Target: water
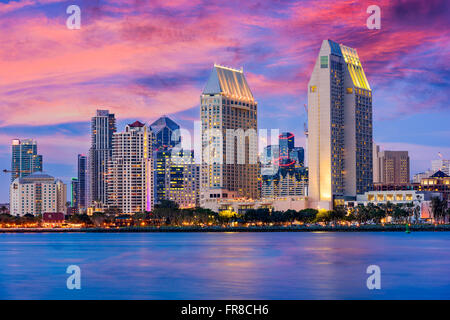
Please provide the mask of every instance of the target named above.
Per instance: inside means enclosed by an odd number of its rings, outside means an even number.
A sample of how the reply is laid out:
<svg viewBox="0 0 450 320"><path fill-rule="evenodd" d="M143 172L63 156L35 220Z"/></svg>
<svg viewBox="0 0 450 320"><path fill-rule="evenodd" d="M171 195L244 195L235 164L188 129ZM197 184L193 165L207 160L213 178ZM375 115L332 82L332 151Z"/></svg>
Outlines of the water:
<svg viewBox="0 0 450 320"><path fill-rule="evenodd" d="M450 299L450 232L376 233L320 233L130 233L0 234L0 299ZM68 290L66 286L66 268L70 265L78 265L81 269L81 290ZM374 264L381 267L381 290L368 290L366 268Z"/></svg>

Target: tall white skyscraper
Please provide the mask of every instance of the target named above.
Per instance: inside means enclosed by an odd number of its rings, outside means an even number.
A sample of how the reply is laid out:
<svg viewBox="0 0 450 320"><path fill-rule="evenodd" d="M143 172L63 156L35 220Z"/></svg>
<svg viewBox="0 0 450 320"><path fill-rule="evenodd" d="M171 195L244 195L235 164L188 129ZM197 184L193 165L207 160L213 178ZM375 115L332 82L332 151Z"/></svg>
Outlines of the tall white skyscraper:
<svg viewBox="0 0 450 320"><path fill-rule="evenodd" d="M259 166L257 162L258 143L257 138L257 104L247 83L243 71L222 66L215 65L201 96L202 148L201 189L201 193L208 194L209 189L219 189L226 190L223 194L227 195L227 191L234 191L241 197L256 199L258 195L258 171Z"/></svg>
<svg viewBox="0 0 450 320"><path fill-rule="evenodd" d="M108 197L108 207L120 210L121 213L130 214L147 211L151 211L154 202L153 185L153 161L152 163L153 134L150 128L141 122L137 121L132 124L127 125L124 132L114 133L112 145L112 155L108 165L107 183Z"/></svg>
<svg viewBox="0 0 450 320"><path fill-rule="evenodd" d="M334 42L330 40L324 40L315 64L308 86L308 131L309 200L313 207L330 208L335 204L342 204L345 197L354 197L369 190L373 185L372 158L372 92L355 49Z"/></svg>

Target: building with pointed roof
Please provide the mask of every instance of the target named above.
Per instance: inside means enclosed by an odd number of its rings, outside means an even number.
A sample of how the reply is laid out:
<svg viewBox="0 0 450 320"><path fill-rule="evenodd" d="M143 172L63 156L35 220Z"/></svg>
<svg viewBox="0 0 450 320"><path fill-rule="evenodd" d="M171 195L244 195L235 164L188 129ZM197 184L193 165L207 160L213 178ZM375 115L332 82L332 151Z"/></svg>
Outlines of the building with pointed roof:
<svg viewBox="0 0 450 320"><path fill-rule="evenodd" d="M154 148L157 150L166 150L176 146L180 143L180 135L178 134L174 135L174 131L175 132L180 129L180 126L168 117L164 115L150 125L155 137L155 141Z"/></svg>
<svg viewBox="0 0 450 320"><path fill-rule="evenodd" d="M215 64L208 79L200 98L201 106L202 138L202 157L200 202L202 202L202 196L208 195L210 189L219 189L237 193L238 197L258 199L258 187L257 183L259 167L256 160L258 150L257 143L257 104L246 80L242 69L235 69Z"/></svg>
<svg viewBox="0 0 450 320"><path fill-rule="evenodd" d="M330 209L334 205L343 203L343 199L356 198L356 195L371 190L373 184L372 133L372 92L356 50L330 40L323 40L308 86L308 155L309 177L309 197L313 207Z"/></svg>

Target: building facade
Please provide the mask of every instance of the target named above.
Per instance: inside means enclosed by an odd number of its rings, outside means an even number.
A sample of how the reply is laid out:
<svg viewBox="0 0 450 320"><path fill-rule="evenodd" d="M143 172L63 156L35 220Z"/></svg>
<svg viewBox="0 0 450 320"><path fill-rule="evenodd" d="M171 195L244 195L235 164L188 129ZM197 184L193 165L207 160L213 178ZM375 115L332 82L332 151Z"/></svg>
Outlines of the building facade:
<svg viewBox="0 0 450 320"><path fill-rule="evenodd" d="M27 176L35 172L39 172L43 170L43 160L42 155L38 154L37 146L37 142L31 139L26 139L22 140L18 139L14 139L12 142L12 153L11 172L12 170L11 179L12 183L15 179Z"/></svg>
<svg viewBox="0 0 450 320"><path fill-rule="evenodd" d="M201 106L202 142L201 195L211 189L220 188L235 192L241 197L256 199L258 195L258 177L259 165L257 159L258 146L257 131L257 104L247 83L243 71L222 66L215 65L200 98Z"/></svg>
<svg viewBox="0 0 450 320"><path fill-rule="evenodd" d="M431 162L431 166L432 166L431 170L433 174L438 171L442 171L444 173L448 176L450 176L450 160L440 159L436 160L432 160Z"/></svg>
<svg viewBox="0 0 450 320"><path fill-rule="evenodd" d="M153 182L153 167L152 150L153 134L149 127L138 121L127 125L124 132L114 133L112 144L112 155L109 161L107 177L108 206L115 209L124 214L133 214L152 210L154 201Z"/></svg>
<svg viewBox="0 0 450 320"><path fill-rule="evenodd" d="M78 179L76 178L72 178L71 181L71 194L70 192L71 198L71 208L75 209L75 211L77 211L78 205Z"/></svg>
<svg viewBox="0 0 450 320"><path fill-rule="evenodd" d="M314 207L330 209L334 204L341 204L343 199L361 194L371 189L373 184L372 133L372 91L366 77L356 50L329 40L324 40L315 64L308 86L308 156L309 178L309 199Z"/></svg>
<svg viewBox="0 0 450 320"><path fill-rule="evenodd" d="M20 216L27 214L39 215L47 212L56 213L56 212L65 214L66 212L67 189L64 183L45 173L41 172L36 172L25 177L15 179L10 187L10 209L11 215Z"/></svg>
<svg viewBox="0 0 450 320"><path fill-rule="evenodd" d="M110 114L108 110L97 110L96 114L91 121L91 146L89 154L89 167L88 171L89 175L89 185L88 202L89 206L94 206L95 203L105 205L107 202L107 187L105 178L108 171L108 164L112 154L112 143L113 135L116 131L116 122L114 114Z"/></svg>
<svg viewBox="0 0 450 320"><path fill-rule="evenodd" d="M410 161L409 156L407 151L381 151L377 148L374 158L374 168L378 168L374 172L374 183L399 184L406 184L410 183Z"/></svg>
<svg viewBox="0 0 450 320"><path fill-rule="evenodd" d="M172 148L178 145L181 141L181 137L179 132L180 126L165 115L154 122L150 125L155 137L154 150L163 150Z"/></svg>
<svg viewBox="0 0 450 320"><path fill-rule="evenodd" d="M78 174L77 181L77 207L80 211L87 208L87 195L88 171L88 167L87 156L82 154L78 154L78 162L77 170Z"/></svg>

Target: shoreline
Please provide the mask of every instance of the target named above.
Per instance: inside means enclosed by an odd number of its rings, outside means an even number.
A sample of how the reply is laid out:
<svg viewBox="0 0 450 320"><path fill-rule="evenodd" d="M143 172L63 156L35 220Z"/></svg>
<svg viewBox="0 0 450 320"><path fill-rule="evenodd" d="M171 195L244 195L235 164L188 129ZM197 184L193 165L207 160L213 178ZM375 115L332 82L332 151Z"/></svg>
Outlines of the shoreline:
<svg viewBox="0 0 450 320"><path fill-rule="evenodd" d="M405 225L363 225L361 226L297 226L288 227L278 226L270 226L264 227L260 226L254 227L168 227L126 227L110 229L104 228L14 228L1 228L0 233L119 233L160 232L322 232L406 232ZM443 232L450 231L450 224L443 225L410 225L408 229L412 232L435 231Z"/></svg>

